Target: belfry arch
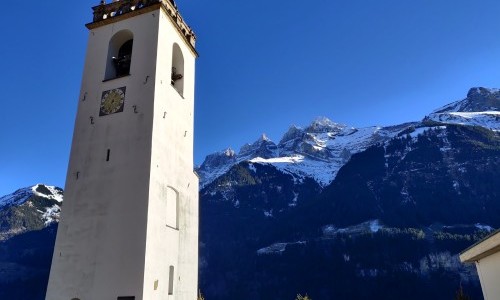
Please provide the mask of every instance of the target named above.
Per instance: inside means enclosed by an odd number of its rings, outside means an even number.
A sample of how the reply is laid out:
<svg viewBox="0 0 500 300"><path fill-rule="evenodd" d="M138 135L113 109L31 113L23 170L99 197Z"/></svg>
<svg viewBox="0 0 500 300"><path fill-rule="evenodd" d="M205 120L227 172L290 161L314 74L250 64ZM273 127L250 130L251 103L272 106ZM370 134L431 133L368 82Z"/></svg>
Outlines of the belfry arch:
<svg viewBox="0 0 500 300"><path fill-rule="evenodd" d="M178 91L181 96L183 96L184 88L184 59L183 54L180 47L177 43L174 43L172 53L172 74L171 83L174 88Z"/></svg>
<svg viewBox="0 0 500 300"><path fill-rule="evenodd" d="M128 30L122 30L115 34L111 39L109 43L106 63L106 67L105 80L108 80L121 77L126 76L130 74L130 69L132 61L133 43L134 37L132 32Z"/></svg>

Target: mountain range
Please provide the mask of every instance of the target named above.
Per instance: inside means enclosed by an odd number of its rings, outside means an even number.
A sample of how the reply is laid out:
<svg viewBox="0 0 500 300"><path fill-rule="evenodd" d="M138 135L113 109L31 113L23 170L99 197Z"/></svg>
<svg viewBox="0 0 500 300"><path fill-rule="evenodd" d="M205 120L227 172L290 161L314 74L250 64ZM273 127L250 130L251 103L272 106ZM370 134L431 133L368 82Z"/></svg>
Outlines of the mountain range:
<svg viewBox="0 0 500 300"><path fill-rule="evenodd" d="M297 293L308 294L314 299L452 299L460 286L475 299L482 299L479 282L474 266L462 265L456 255L500 226L500 154L500 89L472 88L464 99L435 110L421 120L393 126L358 128L336 123L322 116L303 128L292 125L277 144L264 135L254 142L242 146L238 152L228 149L209 155L196 170L200 177L200 287L207 299L294 299ZM0 299L43 299L62 199L62 189L39 184L0 198ZM28 291L22 287L27 283L36 287Z"/></svg>
<svg viewBox="0 0 500 300"><path fill-rule="evenodd" d="M475 299L482 298L478 278L473 266L462 265L456 255L500 226L500 134L500 91L495 89L472 88L464 99L435 110L420 121L387 127L355 128L320 118L304 128L292 126L277 145L264 136L252 144L244 145L238 153L230 149L210 155L198 169L201 179L201 287L209 299L293 299L294 295L307 293L314 299L452 299L460 285Z"/></svg>

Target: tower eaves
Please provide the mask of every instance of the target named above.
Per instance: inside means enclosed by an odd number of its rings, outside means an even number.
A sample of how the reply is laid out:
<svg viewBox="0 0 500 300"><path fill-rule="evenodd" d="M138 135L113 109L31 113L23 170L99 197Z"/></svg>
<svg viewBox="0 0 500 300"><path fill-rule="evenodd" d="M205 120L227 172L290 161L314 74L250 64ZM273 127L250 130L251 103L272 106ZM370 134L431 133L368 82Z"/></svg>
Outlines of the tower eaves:
<svg viewBox="0 0 500 300"><path fill-rule="evenodd" d="M93 22L86 25L87 28L92 29L129 18L134 16L152 11L157 9L160 7L165 11L175 25L178 31L195 53L196 36L194 32L183 19L178 10L174 0L112 0L112 2L107 4L105 0L103 0L100 5L93 7Z"/></svg>

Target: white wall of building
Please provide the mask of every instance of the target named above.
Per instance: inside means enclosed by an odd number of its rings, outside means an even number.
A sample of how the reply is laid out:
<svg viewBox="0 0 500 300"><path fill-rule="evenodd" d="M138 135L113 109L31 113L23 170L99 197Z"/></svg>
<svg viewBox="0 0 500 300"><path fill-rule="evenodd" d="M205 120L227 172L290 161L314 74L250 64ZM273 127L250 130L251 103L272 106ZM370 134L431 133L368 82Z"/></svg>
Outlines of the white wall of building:
<svg viewBox="0 0 500 300"><path fill-rule="evenodd" d="M153 132L151 170L150 208L149 215L153 217L149 219L148 228L148 236L146 248L146 269L145 278L146 286L153 287L154 282L158 281L158 290L164 289L168 290L168 274L164 271L174 266L174 293L177 299L196 299L198 267L198 179L193 172L194 87L194 77L195 57L171 22L168 16L162 11L160 19L156 80L157 87L155 97ZM171 84L171 78L173 47L174 43L178 44L181 48L184 59L184 92L182 97ZM168 209L168 204L174 202L167 199L167 207L161 200L164 193L172 195L176 191L178 198L178 210L177 227L166 223L164 219L159 218L155 211ZM162 293L150 288L145 288L144 293L144 299L162 299ZM173 255L162 256L167 251ZM174 299L171 295L168 299ZM159 256L164 259L158 260Z"/></svg>
<svg viewBox="0 0 500 300"><path fill-rule="evenodd" d="M497 252L489 256L483 258L476 263L476 265L482 288L485 300L496 300L500 299L500 252Z"/></svg>
<svg viewBox="0 0 500 300"><path fill-rule="evenodd" d="M198 180L193 171L194 76L195 56L162 10L156 10L91 30L89 39L65 190L65 199L54 254L46 300L81 299L115 299L119 296L135 296L137 300L172 299L196 299L198 266ZM131 30L134 40L130 76L104 81L110 39L120 30ZM127 86L124 112L99 117L102 91ZM175 41L181 47L185 61L184 98L170 84L172 46ZM175 194L179 196L177 228L167 225L170 196ZM170 265L175 267L174 295L168 296L168 276ZM109 163L106 159L108 148L111 154Z"/></svg>

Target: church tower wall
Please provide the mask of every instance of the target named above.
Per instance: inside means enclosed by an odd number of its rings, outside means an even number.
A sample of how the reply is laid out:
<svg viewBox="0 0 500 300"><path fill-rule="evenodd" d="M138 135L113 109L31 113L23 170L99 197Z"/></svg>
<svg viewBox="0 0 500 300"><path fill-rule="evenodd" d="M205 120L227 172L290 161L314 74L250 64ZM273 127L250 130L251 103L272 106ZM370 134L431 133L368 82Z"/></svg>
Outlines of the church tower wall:
<svg viewBox="0 0 500 300"><path fill-rule="evenodd" d="M152 288L157 281L158 289L168 290L173 285L172 293L178 295L177 299L196 299L197 283L198 263L198 179L193 172L194 88L195 64L195 55L174 27L168 15L162 10L160 18L156 81L153 130L149 213L151 217L148 223L146 251L146 270L145 280ZM171 71L176 62L176 52L180 49L183 60L183 92L171 83ZM161 299L154 289L144 291L144 299ZM172 254L161 260L157 259L169 250ZM169 279L172 266L175 280L171 283Z"/></svg>
<svg viewBox="0 0 500 300"><path fill-rule="evenodd" d="M193 171L194 83L195 60L194 37L170 1L153 1L145 7L134 6L135 10L120 9L121 15L116 15L116 6L147 2L131 0L104 4L94 8L94 22L87 25L90 31L65 189L65 198L56 243L46 298L51 300L86 299L150 300L159 299L195 299L197 291L198 257L198 179ZM177 66L177 78L173 80L172 65ZM179 63L179 49L182 57L182 67Z"/></svg>

